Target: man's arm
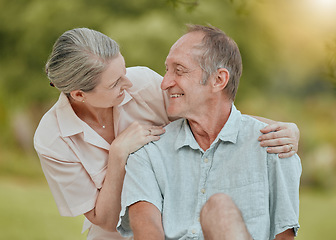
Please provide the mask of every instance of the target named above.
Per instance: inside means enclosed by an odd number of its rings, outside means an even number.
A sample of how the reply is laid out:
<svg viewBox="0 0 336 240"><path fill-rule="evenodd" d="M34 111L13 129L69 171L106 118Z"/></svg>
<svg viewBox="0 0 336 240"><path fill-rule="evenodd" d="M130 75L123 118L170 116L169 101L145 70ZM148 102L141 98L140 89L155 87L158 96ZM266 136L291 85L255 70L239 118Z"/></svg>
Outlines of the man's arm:
<svg viewBox="0 0 336 240"><path fill-rule="evenodd" d="M299 228L299 194L300 178L302 170L300 159L297 155L280 161L277 155L273 154L268 154L267 160L269 189L269 204L270 202L269 210L271 223L270 228L271 237L277 240L288 239L293 239L293 233L295 236Z"/></svg>
<svg viewBox="0 0 336 240"><path fill-rule="evenodd" d="M162 223L161 213L156 206L148 202L141 201L134 204L129 207L129 213L130 225L134 235L134 240L157 240L164 239L164 233Z"/></svg>
<svg viewBox="0 0 336 240"><path fill-rule="evenodd" d="M287 230L277 235L276 236L275 240L294 240L294 233L293 229L287 229Z"/></svg>

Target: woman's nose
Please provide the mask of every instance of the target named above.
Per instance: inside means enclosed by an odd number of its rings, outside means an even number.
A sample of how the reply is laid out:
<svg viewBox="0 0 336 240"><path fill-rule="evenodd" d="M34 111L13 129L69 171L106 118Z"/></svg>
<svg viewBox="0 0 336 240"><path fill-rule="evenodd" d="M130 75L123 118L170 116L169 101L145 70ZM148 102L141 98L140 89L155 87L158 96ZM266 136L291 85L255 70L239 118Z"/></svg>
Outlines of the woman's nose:
<svg viewBox="0 0 336 240"><path fill-rule="evenodd" d="M125 82L124 87L126 89L131 88L133 85L131 81L126 77L125 78L124 84Z"/></svg>

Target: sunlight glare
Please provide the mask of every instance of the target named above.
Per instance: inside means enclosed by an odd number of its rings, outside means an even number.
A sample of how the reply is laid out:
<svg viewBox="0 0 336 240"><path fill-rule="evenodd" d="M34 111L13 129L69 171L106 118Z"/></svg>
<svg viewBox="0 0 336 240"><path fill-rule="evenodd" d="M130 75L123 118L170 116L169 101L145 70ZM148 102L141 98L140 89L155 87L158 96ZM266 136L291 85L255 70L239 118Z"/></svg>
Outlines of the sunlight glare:
<svg viewBox="0 0 336 240"><path fill-rule="evenodd" d="M315 17L324 23L334 25L336 21L335 22L336 10L336 0L309 0L309 4L307 4L307 7L309 7L313 17ZM306 1L307 0L303 0L302 2Z"/></svg>
<svg viewBox="0 0 336 240"><path fill-rule="evenodd" d="M334 0L310 0L314 6L314 7L319 8L322 10L326 10L332 8L336 8L336 1Z"/></svg>

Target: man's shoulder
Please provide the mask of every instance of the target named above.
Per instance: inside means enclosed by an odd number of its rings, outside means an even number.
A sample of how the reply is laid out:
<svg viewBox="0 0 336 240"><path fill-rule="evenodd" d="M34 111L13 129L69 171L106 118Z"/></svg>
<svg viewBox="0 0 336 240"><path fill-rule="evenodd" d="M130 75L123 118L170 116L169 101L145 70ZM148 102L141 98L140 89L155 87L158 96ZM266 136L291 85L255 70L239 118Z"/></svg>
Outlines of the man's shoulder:
<svg viewBox="0 0 336 240"><path fill-rule="evenodd" d="M159 140L158 141L154 141L153 144L160 147L166 147L170 146L174 144L177 137L183 126L185 120L183 119L178 119L174 121L165 126L165 133L161 135Z"/></svg>
<svg viewBox="0 0 336 240"><path fill-rule="evenodd" d="M161 136L159 140L153 143L164 144L168 141L171 142L173 138L175 140L183 127L185 120L186 119L181 118L169 123L169 124L165 126L165 133L162 135Z"/></svg>
<svg viewBox="0 0 336 240"><path fill-rule="evenodd" d="M237 146L241 147L246 150L243 151L252 151L256 153L258 152L259 153L266 154L266 148L260 146L260 142L258 140L259 136L263 134L259 131L267 125L267 124L264 123L248 115L246 115L242 114L240 118L240 119L237 131Z"/></svg>
<svg viewBox="0 0 336 240"><path fill-rule="evenodd" d="M242 122L246 124L248 124L248 126L257 127L265 127L267 124L249 115L244 114L240 115L242 116Z"/></svg>
<svg viewBox="0 0 336 240"><path fill-rule="evenodd" d="M242 121L241 127L241 131L239 131L245 135L248 134L259 135L261 134L260 130L266 126L267 126L267 124L256 119L248 115L242 114L241 117L241 123Z"/></svg>
<svg viewBox="0 0 336 240"><path fill-rule="evenodd" d="M167 125L165 128L166 129L166 133L171 134L175 133L181 129L183 125L186 120L184 118L180 118L178 119L173 121L168 124Z"/></svg>
<svg viewBox="0 0 336 240"><path fill-rule="evenodd" d="M165 133L161 135L159 140L150 142L130 155L129 161L133 161L134 158L143 161L147 161L154 165L158 165L162 166L175 154L176 150L176 141L179 133L182 126L183 120L179 119L172 122L165 127L166 131Z"/></svg>
<svg viewBox="0 0 336 240"><path fill-rule="evenodd" d="M174 121L165 126L165 133L161 135L159 140L151 142L144 146L142 149L150 151L152 151L155 149L162 151L168 150L169 151L174 148L177 137L183 126L183 124L185 120L183 119L178 119Z"/></svg>

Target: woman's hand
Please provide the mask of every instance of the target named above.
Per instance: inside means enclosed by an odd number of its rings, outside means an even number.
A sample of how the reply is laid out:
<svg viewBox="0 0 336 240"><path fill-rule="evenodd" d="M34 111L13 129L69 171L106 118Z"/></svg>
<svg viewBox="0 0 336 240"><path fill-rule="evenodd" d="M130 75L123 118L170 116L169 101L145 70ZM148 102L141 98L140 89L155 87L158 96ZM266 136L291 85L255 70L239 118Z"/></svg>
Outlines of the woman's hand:
<svg viewBox="0 0 336 240"><path fill-rule="evenodd" d="M89 221L101 227L106 230L115 232L119 217L122 187L125 173L125 165L129 154L137 150L150 141L154 141L160 139L159 135L163 134L165 131L164 127L156 126L144 125L134 122L114 139L109 150L109 157L105 179L103 186L100 190L96 203L95 208L84 214Z"/></svg>
<svg viewBox="0 0 336 240"><path fill-rule="evenodd" d="M159 136L165 132L165 129L161 126L144 125L137 122L134 122L120 134L114 140L111 145L115 147L119 153L122 153L128 155L134 152L149 142L159 140Z"/></svg>
<svg viewBox="0 0 336 240"><path fill-rule="evenodd" d="M277 122L272 124L271 124L260 130L263 134L257 139L260 141L260 145L264 147L268 147L267 150L268 153L279 153L279 158L285 158L293 156L298 150L298 145L300 136L300 132L296 124L292 123Z"/></svg>

